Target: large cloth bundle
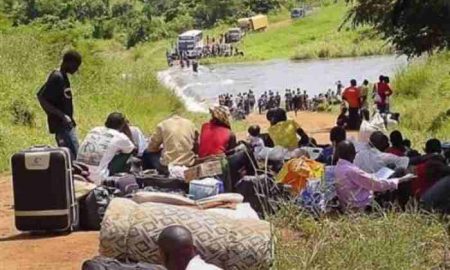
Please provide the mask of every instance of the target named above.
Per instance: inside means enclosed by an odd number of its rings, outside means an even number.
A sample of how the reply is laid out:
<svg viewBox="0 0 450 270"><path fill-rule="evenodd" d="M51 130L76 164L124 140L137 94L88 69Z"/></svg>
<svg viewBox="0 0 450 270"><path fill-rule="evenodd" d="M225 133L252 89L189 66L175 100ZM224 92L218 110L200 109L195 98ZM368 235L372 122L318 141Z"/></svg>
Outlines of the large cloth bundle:
<svg viewBox="0 0 450 270"><path fill-rule="evenodd" d="M279 173L277 177L278 182L292 186L292 189L295 194L296 195L306 187L308 180L319 180L323 178L324 172L324 166L320 163L310 159L303 157L300 158L292 159L285 163L282 169Z"/></svg>
<svg viewBox="0 0 450 270"><path fill-rule="evenodd" d="M112 201L103 220L100 236L100 255L123 260L131 260L157 264L161 264L157 243L157 239L161 231L169 225L182 225L188 228L192 233L197 247L203 259L208 262L224 269L269 269L272 261L272 242L269 222L254 220L234 220L222 215L185 207L154 203L137 204L130 200L117 198Z"/></svg>

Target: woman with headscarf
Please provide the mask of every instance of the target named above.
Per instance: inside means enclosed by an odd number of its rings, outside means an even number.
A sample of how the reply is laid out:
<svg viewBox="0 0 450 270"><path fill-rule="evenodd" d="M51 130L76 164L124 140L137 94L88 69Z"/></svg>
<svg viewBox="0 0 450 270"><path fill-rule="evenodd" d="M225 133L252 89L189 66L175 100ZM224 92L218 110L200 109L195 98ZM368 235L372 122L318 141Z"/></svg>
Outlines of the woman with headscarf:
<svg viewBox="0 0 450 270"><path fill-rule="evenodd" d="M200 137L199 148L199 157L202 158L213 156L217 156L224 155L230 150L236 147L236 138L235 134L231 131L230 116L230 112L228 108L224 106L215 106L211 108L210 107L210 111L212 118L208 123L203 124L201 131Z"/></svg>

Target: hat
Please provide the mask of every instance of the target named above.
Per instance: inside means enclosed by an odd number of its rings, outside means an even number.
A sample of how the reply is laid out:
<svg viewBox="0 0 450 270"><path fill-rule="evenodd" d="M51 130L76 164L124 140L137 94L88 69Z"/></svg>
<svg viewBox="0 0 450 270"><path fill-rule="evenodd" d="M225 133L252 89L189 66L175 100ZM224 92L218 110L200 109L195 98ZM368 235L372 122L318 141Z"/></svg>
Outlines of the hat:
<svg viewBox="0 0 450 270"><path fill-rule="evenodd" d="M210 108L210 112L213 118L219 121L225 125L229 127L231 127L230 120L230 112L228 107L224 106L215 106Z"/></svg>

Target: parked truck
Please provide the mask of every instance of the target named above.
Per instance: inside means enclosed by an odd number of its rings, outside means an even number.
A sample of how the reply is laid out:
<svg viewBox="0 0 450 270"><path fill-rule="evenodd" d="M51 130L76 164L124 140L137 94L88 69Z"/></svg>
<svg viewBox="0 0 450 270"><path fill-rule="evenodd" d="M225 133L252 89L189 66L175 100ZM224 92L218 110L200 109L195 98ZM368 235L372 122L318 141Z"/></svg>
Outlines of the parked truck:
<svg viewBox="0 0 450 270"><path fill-rule="evenodd" d="M226 43L232 43L239 42L243 36L243 30L242 32L241 28L230 28L227 33L226 36Z"/></svg>
<svg viewBox="0 0 450 270"><path fill-rule="evenodd" d="M268 17L265 15L260 14L252 17L239 19L238 22L239 27L244 31L262 31L264 30L269 26Z"/></svg>

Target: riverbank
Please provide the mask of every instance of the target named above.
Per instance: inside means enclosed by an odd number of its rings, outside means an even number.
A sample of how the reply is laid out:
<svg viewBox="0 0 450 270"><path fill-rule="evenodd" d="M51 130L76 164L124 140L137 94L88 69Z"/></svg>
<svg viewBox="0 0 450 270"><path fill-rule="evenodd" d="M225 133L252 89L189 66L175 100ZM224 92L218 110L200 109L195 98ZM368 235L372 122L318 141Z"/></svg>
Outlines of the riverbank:
<svg viewBox="0 0 450 270"><path fill-rule="evenodd" d="M353 29L346 25L339 31L339 27L343 23L348 7L345 2L340 0L335 4L324 5L316 9L306 17L298 20L291 20L287 11L277 16L278 20L282 15L286 18L274 24L275 27L269 27L265 32L249 33L238 46L240 50L244 52L246 56L232 57L226 57L203 59L201 63L207 65L221 63L248 62L253 62L274 59L288 59L297 60L327 58L355 57L362 56L392 54L393 52L391 47L378 37L374 35L370 29L364 28Z"/></svg>

